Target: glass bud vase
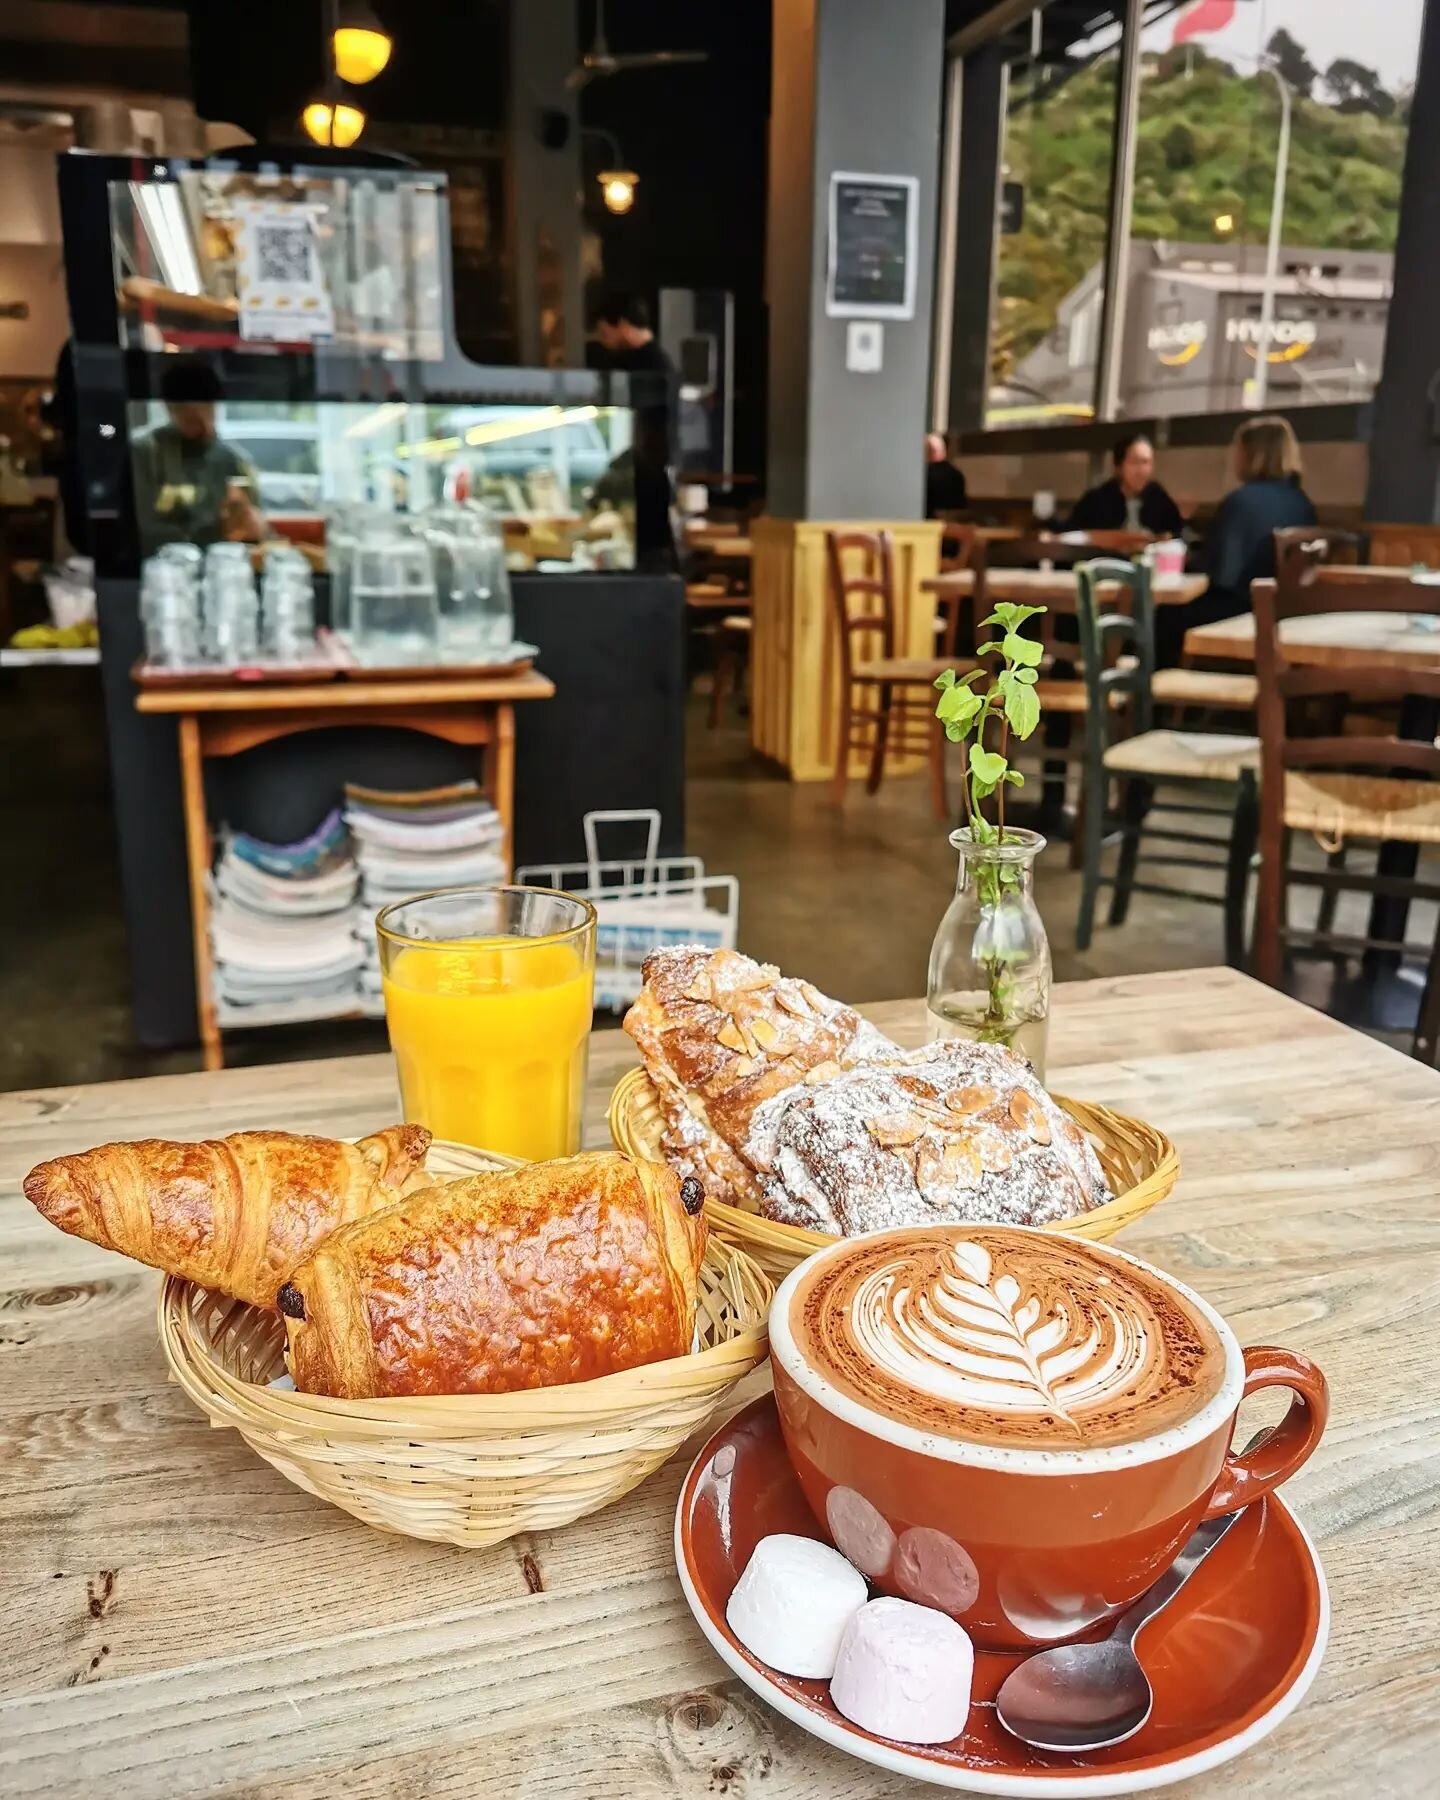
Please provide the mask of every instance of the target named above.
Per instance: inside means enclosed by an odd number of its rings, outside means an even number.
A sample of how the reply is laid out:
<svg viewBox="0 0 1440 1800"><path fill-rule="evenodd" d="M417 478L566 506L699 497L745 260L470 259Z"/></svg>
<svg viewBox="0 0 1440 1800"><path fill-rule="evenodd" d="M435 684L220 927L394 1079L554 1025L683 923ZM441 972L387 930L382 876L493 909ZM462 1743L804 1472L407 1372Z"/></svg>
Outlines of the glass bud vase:
<svg viewBox="0 0 1440 1800"><path fill-rule="evenodd" d="M1018 829L1005 829L1002 841L988 844L974 841L969 827L952 832L949 841L960 857L955 894L939 926L930 954L927 993L933 1039L958 1037L1002 1044L1027 1057L1042 1082L1045 1075L1051 967L1048 939L1033 897L1033 863L1046 841L1039 833Z"/></svg>

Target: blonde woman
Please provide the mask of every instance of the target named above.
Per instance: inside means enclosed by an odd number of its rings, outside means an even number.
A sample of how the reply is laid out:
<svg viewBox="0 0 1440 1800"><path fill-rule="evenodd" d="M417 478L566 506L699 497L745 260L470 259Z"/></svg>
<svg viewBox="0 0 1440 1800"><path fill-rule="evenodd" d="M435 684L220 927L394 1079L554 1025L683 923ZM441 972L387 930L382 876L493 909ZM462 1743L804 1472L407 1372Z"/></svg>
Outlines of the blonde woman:
<svg viewBox="0 0 1440 1800"><path fill-rule="evenodd" d="M1232 441L1233 470L1238 483L1221 502L1206 538L1203 561L1211 579L1206 593L1188 606L1157 608L1157 663L1168 667L1179 661L1186 629L1250 610L1250 582L1274 575L1273 532L1278 528L1316 524L1316 511L1301 486L1301 451L1290 424L1280 416L1261 416L1242 423Z"/></svg>

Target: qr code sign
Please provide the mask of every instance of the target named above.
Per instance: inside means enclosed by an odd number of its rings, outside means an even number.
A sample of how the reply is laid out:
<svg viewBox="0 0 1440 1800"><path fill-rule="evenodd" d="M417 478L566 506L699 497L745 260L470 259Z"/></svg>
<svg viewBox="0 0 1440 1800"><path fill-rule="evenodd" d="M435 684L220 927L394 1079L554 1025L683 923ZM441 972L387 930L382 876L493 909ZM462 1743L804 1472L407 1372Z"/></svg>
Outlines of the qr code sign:
<svg viewBox="0 0 1440 1800"><path fill-rule="evenodd" d="M259 224L256 233L256 253L257 273L259 281L285 284L310 284L314 278L312 270L312 233L307 222L298 224Z"/></svg>

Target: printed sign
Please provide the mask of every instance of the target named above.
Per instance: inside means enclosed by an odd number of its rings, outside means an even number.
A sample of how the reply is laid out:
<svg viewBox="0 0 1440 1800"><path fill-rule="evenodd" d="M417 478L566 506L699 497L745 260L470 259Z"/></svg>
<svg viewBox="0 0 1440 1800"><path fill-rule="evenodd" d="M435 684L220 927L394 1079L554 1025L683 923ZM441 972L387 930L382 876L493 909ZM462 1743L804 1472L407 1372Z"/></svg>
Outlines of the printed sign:
<svg viewBox="0 0 1440 1800"><path fill-rule="evenodd" d="M240 199L234 203L237 220L237 290L240 336L251 340L301 342L334 335L334 309L319 256L316 229L316 207L300 202Z"/></svg>
<svg viewBox="0 0 1440 1800"><path fill-rule="evenodd" d="M829 239L826 308L827 316L913 319L915 310L917 243L918 177L837 172L831 174L829 193Z"/></svg>

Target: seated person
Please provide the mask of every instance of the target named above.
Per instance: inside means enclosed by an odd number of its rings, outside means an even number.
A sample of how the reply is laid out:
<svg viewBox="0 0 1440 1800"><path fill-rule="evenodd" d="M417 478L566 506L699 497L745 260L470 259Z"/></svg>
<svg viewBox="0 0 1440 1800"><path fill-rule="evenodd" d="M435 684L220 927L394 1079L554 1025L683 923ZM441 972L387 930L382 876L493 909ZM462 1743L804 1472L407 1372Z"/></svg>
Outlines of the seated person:
<svg viewBox="0 0 1440 1800"><path fill-rule="evenodd" d="M967 486L963 472L949 459L945 440L940 433L929 433L925 439L925 518L934 519L945 513L963 510L967 503Z"/></svg>
<svg viewBox="0 0 1440 1800"><path fill-rule="evenodd" d="M1155 455L1153 445L1143 433L1135 432L1118 439L1112 450L1113 477L1084 493L1062 528L1069 531L1143 531L1159 537L1178 537L1184 528L1181 511L1165 488L1154 479Z"/></svg>
<svg viewBox="0 0 1440 1800"><path fill-rule="evenodd" d="M248 460L218 436L216 414L222 386L212 367L196 359L179 358L163 372L161 391L168 416L167 422L133 441L133 459L137 512L144 553L149 555L165 543L183 541L206 545L222 540L262 542L267 528L257 505L258 477Z"/></svg>
<svg viewBox="0 0 1440 1800"><path fill-rule="evenodd" d="M1301 486L1302 461L1299 446L1289 422L1276 415L1248 420L1237 429L1232 446L1234 472L1239 484L1225 496L1209 529L1204 548L1204 563L1210 579L1206 593L1185 607L1157 608L1157 663L1164 667L1179 661L1186 629L1250 611L1250 582L1275 576L1273 532L1280 528L1316 525L1316 510Z"/></svg>

